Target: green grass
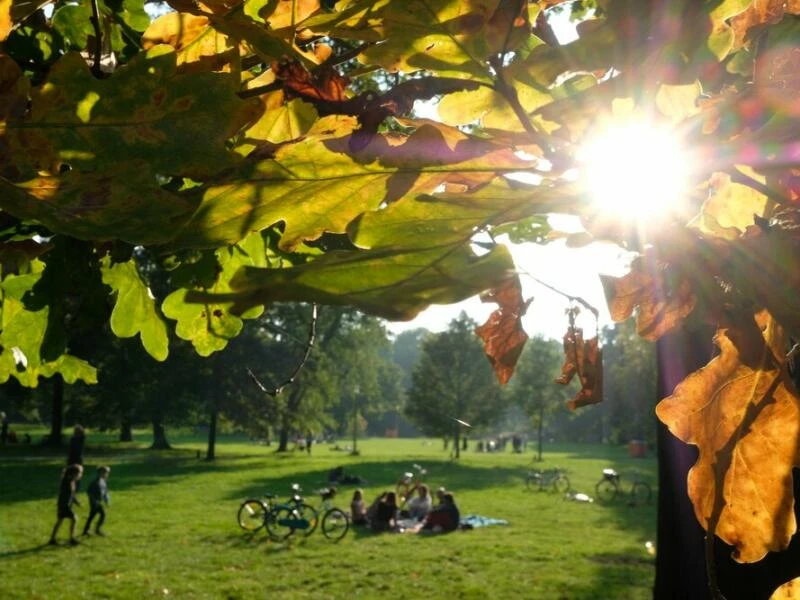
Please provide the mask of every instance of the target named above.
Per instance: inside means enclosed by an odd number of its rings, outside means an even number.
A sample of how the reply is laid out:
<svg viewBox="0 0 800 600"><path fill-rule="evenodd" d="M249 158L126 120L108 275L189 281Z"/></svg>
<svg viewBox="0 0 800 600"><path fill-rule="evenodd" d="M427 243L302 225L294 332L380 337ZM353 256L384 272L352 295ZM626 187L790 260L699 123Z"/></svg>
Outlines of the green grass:
<svg viewBox="0 0 800 600"><path fill-rule="evenodd" d="M591 494L603 468L611 465L621 473L626 492L635 472L655 484L655 459L629 459L623 449L594 445L548 445L543 463L532 465L530 455L464 453L458 462L451 461L438 442L415 440L368 440L359 444L363 454L356 458L319 444L310 457L297 451L278 456L270 448L233 439L218 444L218 460L212 464L196 458L196 451L205 447L199 439L177 438L176 451L147 451L142 444L120 444L91 433L86 454L88 474L81 487L85 492L96 465L109 464L113 469L109 483L112 499L106 526L107 538L90 537L77 547L45 545L55 518L55 499L64 453L51 453L35 446L0 448L0 583L3 598L329 598L375 598L410 593L430 598L649 599L655 566L644 542L655 539L655 498L649 506L631 507L619 500L612 504L569 502L552 493L523 491L526 469L558 466L567 469L573 488ZM264 532L249 537L239 529L234 517L242 499L270 490L284 495L295 480L308 492L322 485L330 468L340 465L371 482L363 488L368 501L392 484L415 461L429 468L428 483L453 490L462 513L507 519L511 524L431 537L353 532L336 545L318 533L286 544L270 542ZM352 488L344 488L336 503L347 508ZM84 492L79 518L88 513ZM65 541L66 523L59 534Z"/></svg>

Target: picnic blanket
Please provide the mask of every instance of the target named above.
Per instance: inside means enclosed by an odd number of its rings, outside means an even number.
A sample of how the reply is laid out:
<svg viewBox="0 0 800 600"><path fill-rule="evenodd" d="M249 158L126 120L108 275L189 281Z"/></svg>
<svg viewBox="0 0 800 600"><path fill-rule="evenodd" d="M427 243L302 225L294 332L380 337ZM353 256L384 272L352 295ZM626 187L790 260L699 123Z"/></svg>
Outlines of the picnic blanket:
<svg viewBox="0 0 800 600"><path fill-rule="evenodd" d="M461 529L471 529L495 525L507 525L509 521L502 519L498 519L477 515L468 515L461 518L459 525Z"/></svg>

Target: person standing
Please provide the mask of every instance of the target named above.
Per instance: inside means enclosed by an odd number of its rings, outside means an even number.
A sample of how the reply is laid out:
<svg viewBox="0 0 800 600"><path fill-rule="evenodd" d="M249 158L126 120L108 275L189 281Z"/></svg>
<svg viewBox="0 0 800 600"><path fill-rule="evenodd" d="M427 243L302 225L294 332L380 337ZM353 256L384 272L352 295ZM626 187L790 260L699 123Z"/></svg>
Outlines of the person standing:
<svg viewBox="0 0 800 600"><path fill-rule="evenodd" d="M108 477L110 474L110 467L104 466L99 466L97 472L97 476L91 483L88 488L87 493L89 499L90 511L83 530L83 535L88 537L91 524L95 516L99 515L98 521L95 528L96 535L104 536L105 534L100 530L105 520L105 512L103 504L108 505L109 501L107 482Z"/></svg>
<svg viewBox="0 0 800 600"><path fill-rule="evenodd" d="M75 425L73 432L73 436L70 438L68 446L67 465L83 465L83 455L85 439L85 435L84 428L80 425Z"/></svg>
<svg viewBox="0 0 800 600"><path fill-rule="evenodd" d="M305 441L306 449L308 455L311 455L311 449L314 439L313 435L311 431L308 431L306 435Z"/></svg>
<svg viewBox="0 0 800 600"><path fill-rule="evenodd" d="M75 505L80 505L76 497L77 483L81 478L83 473L83 467L78 464L73 464L66 467L63 472L60 484L57 505L57 520L52 531L49 543L51 545L57 545L56 536L58 531L64 519L70 520L69 543L76 546L79 542L74 535L76 521L76 517L72 507Z"/></svg>

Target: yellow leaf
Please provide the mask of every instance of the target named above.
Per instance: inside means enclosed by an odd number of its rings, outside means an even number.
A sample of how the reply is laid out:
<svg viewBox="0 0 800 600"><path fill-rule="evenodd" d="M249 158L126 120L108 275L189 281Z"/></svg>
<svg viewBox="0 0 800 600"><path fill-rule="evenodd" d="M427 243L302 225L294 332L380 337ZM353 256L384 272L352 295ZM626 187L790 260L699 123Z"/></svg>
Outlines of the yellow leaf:
<svg viewBox="0 0 800 600"><path fill-rule="evenodd" d="M219 71L229 71L231 61L236 59L239 53L238 44L234 46L229 37L215 30L207 17L183 13L169 13L154 20L142 36L142 48L149 49L160 44L167 44L175 48L178 68L182 72Z"/></svg>
<svg viewBox="0 0 800 600"><path fill-rule="evenodd" d="M756 320L744 317L731 327L720 329L714 339L721 353L705 367L690 375L677 386L673 394L659 403L656 410L658 416L678 438L699 448L699 458L688 474L688 491L698 520L707 531L735 547L733 559L746 563L759 561L767 552L785 549L796 529L791 469L800 463L798 436L800 432L800 405L796 391L788 376L784 358L784 335L779 326L764 310Z"/></svg>
<svg viewBox="0 0 800 600"><path fill-rule="evenodd" d="M785 583L775 590L775 592L770 596L769 600L796 600L800 599L800 577L791 580Z"/></svg>

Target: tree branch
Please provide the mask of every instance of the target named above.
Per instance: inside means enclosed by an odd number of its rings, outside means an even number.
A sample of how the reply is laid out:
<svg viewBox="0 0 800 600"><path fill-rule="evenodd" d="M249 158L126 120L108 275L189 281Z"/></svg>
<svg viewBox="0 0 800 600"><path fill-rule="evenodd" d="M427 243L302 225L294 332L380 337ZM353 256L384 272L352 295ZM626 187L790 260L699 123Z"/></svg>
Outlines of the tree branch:
<svg viewBox="0 0 800 600"><path fill-rule="evenodd" d="M288 378L274 389L270 389L265 386L252 371L250 368L246 368L249 375L262 392L274 397L279 396L287 386L295 382L298 375L305 365L309 357L315 342L316 332L316 325L318 312L316 303L313 303L307 341L304 353L300 361L294 370Z"/></svg>
<svg viewBox="0 0 800 600"><path fill-rule="evenodd" d="M766 196L769 199L780 205L786 206L790 206L791 202L781 194L764 184L743 173L734 167L728 173L732 182L741 184L751 188Z"/></svg>
<svg viewBox="0 0 800 600"><path fill-rule="evenodd" d="M100 24L100 14L98 0L91 0L92 15L90 19L94 29L95 44L93 62L91 70L92 73L97 79L102 77L101 63L102 45L102 34Z"/></svg>
<svg viewBox="0 0 800 600"><path fill-rule="evenodd" d="M496 80L494 88L506 101L513 110L519 121L534 143L538 145L547 156L552 156L553 151L547 138L535 128L523 106L521 105L515 88L506 81L504 74L504 68L500 60L496 57L489 60L496 74Z"/></svg>

